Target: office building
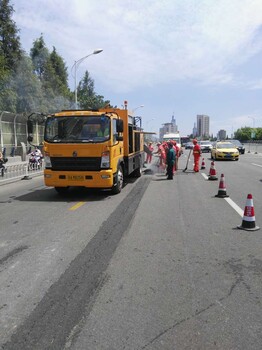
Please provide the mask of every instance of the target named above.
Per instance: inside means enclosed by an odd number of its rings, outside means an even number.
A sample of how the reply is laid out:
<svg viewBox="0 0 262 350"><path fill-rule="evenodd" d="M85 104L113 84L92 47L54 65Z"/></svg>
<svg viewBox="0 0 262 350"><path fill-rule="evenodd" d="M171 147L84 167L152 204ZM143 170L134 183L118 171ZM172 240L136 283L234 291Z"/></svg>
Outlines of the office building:
<svg viewBox="0 0 262 350"><path fill-rule="evenodd" d="M173 114L172 117L172 118L170 123L165 123L161 125L163 125L159 130L159 137L161 141L163 139L163 135L169 133L177 133L178 131L178 127L176 123L176 120Z"/></svg>
<svg viewBox="0 0 262 350"><path fill-rule="evenodd" d="M222 129L218 131L217 138L219 140L225 140L227 136L226 134L226 130L222 130Z"/></svg>
<svg viewBox="0 0 262 350"><path fill-rule="evenodd" d="M201 138L209 138L209 128L210 120L209 116L205 115L197 115L197 136Z"/></svg>
<svg viewBox="0 0 262 350"><path fill-rule="evenodd" d="M197 137L197 130L196 123L194 123L194 126L192 132L193 137Z"/></svg>

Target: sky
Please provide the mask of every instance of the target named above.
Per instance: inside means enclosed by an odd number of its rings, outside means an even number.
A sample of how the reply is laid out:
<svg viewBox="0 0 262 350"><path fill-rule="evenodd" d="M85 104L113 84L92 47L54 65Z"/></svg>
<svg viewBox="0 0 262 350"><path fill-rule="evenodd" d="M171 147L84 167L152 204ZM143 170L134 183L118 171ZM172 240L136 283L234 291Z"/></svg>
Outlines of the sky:
<svg viewBox="0 0 262 350"><path fill-rule="evenodd" d="M74 91L75 82L73 66L75 62L99 49L104 49L101 53L87 57L78 65L76 78L77 84L87 69L94 81L96 93L120 108L127 99L129 109L136 115L142 117L143 127L146 131L158 132L163 123L171 122L173 114L182 137L191 134L198 114L202 114L210 116L210 134L215 136L220 129L226 130L229 137L240 127L262 127L262 0L98 0L9 0L15 11L13 17L19 32L22 48L29 54L34 41L42 35L47 47L51 52L54 46L64 60L68 70L70 90Z"/></svg>

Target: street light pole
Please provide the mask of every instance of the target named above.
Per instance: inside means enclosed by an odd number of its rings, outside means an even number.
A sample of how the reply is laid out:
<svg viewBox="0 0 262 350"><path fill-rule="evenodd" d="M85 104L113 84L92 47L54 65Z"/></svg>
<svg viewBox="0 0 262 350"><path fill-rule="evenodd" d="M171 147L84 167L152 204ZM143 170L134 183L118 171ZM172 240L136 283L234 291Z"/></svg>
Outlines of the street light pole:
<svg viewBox="0 0 262 350"><path fill-rule="evenodd" d="M145 105L141 105L137 107L132 110L132 114L134 114L134 111L138 109L139 108L143 108L144 106Z"/></svg>
<svg viewBox="0 0 262 350"><path fill-rule="evenodd" d="M87 58L92 55L97 54L103 51L103 49L96 49L98 50L94 50L92 53L85 56L74 62L74 66L73 64L71 71L74 67L74 76L75 94L75 107L76 109L78 104L77 95L77 69L82 62Z"/></svg>

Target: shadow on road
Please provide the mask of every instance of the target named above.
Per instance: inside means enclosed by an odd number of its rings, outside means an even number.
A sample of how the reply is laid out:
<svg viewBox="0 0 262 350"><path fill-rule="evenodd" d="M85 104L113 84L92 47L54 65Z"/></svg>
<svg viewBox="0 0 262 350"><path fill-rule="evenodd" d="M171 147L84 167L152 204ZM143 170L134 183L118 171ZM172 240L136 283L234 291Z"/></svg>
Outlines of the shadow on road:
<svg viewBox="0 0 262 350"><path fill-rule="evenodd" d="M29 193L21 196L13 196L12 200L22 201L37 202L63 202L70 203L78 201L101 201L106 200L112 197L111 190L96 189L83 187L73 187L69 188L65 194L58 194L54 188L50 187L46 187L43 189L33 190ZM137 178L129 178L124 182L123 188L137 181Z"/></svg>

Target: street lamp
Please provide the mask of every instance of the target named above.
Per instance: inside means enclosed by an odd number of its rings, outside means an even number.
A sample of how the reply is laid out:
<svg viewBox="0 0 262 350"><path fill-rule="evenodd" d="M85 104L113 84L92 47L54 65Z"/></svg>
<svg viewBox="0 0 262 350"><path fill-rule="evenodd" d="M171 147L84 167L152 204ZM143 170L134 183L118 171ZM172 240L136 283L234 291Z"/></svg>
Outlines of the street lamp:
<svg viewBox="0 0 262 350"><path fill-rule="evenodd" d="M145 105L141 105L137 107L132 110L132 115L135 111L136 110L140 108L143 108L144 106Z"/></svg>
<svg viewBox="0 0 262 350"><path fill-rule="evenodd" d="M87 58L92 55L98 54L99 53L103 51L103 49L97 49L92 52L92 53L87 55L76 61L75 62L71 69L71 72L74 67L74 76L75 94L75 108L77 108L78 101L77 100L77 69L82 62Z"/></svg>

